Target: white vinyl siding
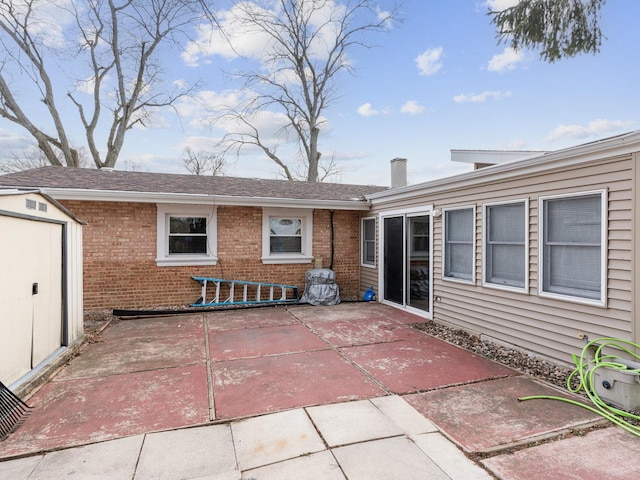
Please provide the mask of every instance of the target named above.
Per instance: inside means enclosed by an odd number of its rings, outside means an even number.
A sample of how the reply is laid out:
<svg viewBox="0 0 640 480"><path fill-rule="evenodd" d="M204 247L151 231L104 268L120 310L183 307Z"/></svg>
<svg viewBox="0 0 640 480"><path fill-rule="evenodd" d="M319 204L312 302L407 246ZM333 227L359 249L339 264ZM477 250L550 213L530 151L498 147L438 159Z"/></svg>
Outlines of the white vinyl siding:
<svg viewBox="0 0 640 480"><path fill-rule="evenodd" d="M463 281L474 282L475 244L475 207L467 207L465 208L453 209L444 211L443 226L443 278Z"/></svg>
<svg viewBox="0 0 640 480"><path fill-rule="evenodd" d="M518 201L501 204L484 204L484 274L483 278L485 284L524 290L527 285L527 239L528 235L527 222L527 201Z"/></svg>
<svg viewBox="0 0 640 480"><path fill-rule="evenodd" d="M603 275L605 260L603 247L606 243L606 232L603 228L603 205L605 205L605 195L602 191L567 196L545 197L540 199L540 211L542 216L541 249L541 262L542 270L540 290L542 294L550 294L597 302L604 305L604 284Z"/></svg>
<svg viewBox="0 0 640 480"><path fill-rule="evenodd" d="M640 171L640 154L551 162L534 169L523 168L508 174L490 174L488 169L477 171L472 179L461 181L452 180L451 185L430 184L412 193L385 200L374 200L371 215L429 204L443 211L476 205L475 261L474 269L476 276L481 275L484 262L482 208L484 204L509 203L515 200L528 199L528 218L527 251L528 289L502 288L480 282L472 283L457 281L444 277L444 214L433 219L433 320L474 333L485 339L516 346L534 354L571 366L573 353L579 353L584 344L577 334L584 333L594 338L605 336L628 339L638 343L640 328L636 304L640 306L640 289L633 287L634 283L640 285L640 269L634 267L640 256L640 246L636 246L634 228L640 223ZM573 194L582 195L604 191L602 227L606 234L606 241L603 245L604 268L602 274L607 277L602 290L604 306L595 301L541 292L540 278L543 274L542 246L539 240L544 219L539 207L539 198L550 198ZM372 285L372 269L362 268L362 291Z"/></svg>
<svg viewBox="0 0 640 480"><path fill-rule="evenodd" d="M362 241L361 250L361 264L364 266L376 266L376 218L363 218L361 228L361 237Z"/></svg>

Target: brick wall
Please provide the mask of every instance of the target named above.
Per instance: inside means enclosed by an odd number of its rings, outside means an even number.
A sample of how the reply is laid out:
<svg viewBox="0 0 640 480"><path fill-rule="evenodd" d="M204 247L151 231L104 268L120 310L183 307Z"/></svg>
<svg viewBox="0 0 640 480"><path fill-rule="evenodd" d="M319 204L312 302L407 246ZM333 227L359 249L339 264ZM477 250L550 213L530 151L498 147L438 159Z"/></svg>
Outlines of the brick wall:
<svg viewBox="0 0 640 480"><path fill-rule="evenodd" d="M297 285L302 293L304 286L304 274L314 264L263 265L260 259L262 254L262 208L218 206L218 264L214 266L175 267L171 266L157 267L155 262L156 254L156 205L141 203L63 201L64 205L79 218L87 223L83 230L84 268L84 306L86 310L112 308L150 308L160 306L183 305L196 301L200 295L200 287L190 276L206 276ZM334 245L333 266L343 299L358 295L359 274L359 212L335 211L333 216L334 226ZM322 258L324 268L331 265L331 231L330 212L326 210L314 210L313 253L315 258Z"/></svg>

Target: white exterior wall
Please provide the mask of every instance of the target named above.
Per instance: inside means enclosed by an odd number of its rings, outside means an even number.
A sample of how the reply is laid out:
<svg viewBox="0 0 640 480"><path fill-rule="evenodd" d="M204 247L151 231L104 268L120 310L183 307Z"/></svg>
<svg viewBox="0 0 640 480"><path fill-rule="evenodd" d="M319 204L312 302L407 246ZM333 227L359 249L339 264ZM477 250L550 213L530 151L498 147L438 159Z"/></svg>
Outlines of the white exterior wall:
<svg viewBox="0 0 640 480"><path fill-rule="evenodd" d="M638 277L635 260L640 246L636 246L634 231L640 210L640 201L636 193L640 184L637 173L640 153L615 154L621 149L612 149L611 155L558 156L557 160L524 163L521 169L494 167L494 173L478 171L451 179L450 183L439 181L393 192L373 195L371 214L430 205L439 210L475 205L475 282L470 284L444 279L442 275L442 217L434 218L433 239L433 320L478 334L496 342L514 346L560 363L571 364L571 354L580 352L585 342L578 336L585 333L591 339L608 336L639 342L639 323L634 313L640 297L635 286ZM586 192L605 189L607 197L607 211L602 218L607 218L606 271L606 306L600 306L538 295L539 216L538 199L542 196ZM483 285L483 204L507 201L528 199L528 287L525 292L515 292ZM640 140L636 140L636 147L640 152Z"/></svg>
<svg viewBox="0 0 640 480"><path fill-rule="evenodd" d="M40 368L52 361L54 356L83 335L82 274L82 225L48 198L36 193L8 193L0 190L0 324L5 347L0 354L0 379L6 384L17 382L32 372L32 368ZM35 209L27 208L26 199L35 201ZM38 283L38 294L31 293L33 283ZM63 260L65 264L66 282L63 286ZM65 234L65 257L63 257L63 230ZM63 310L63 289L66 296ZM66 320L66 330L62 325Z"/></svg>

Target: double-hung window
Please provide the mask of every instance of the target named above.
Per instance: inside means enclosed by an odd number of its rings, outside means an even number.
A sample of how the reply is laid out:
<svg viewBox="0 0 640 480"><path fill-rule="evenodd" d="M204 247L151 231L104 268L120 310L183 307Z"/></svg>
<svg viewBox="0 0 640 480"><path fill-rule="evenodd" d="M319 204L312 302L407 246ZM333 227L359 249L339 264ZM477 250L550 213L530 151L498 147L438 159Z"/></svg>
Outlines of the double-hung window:
<svg viewBox="0 0 640 480"><path fill-rule="evenodd" d="M207 250L207 218L203 216L177 216L169 215L168 250L169 255L194 254L206 254Z"/></svg>
<svg viewBox="0 0 640 480"><path fill-rule="evenodd" d="M528 241L528 200L505 203L484 205L484 271L483 284L497 286L518 290L525 290L528 286L527 257Z"/></svg>
<svg viewBox="0 0 640 480"><path fill-rule="evenodd" d="M362 241L361 252L361 264L367 266L376 266L376 218L363 218L361 228L361 237Z"/></svg>
<svg viewBox="0 0 640 480"><path fill-rule="evenodd" d="M270 254L287 253L302 254L302 218L276 217L270 217L269 221L270 235Z"/></svg>
<svg viewBox="0 0 640 480"><path fill-rule="evenodd" d="M475 259L475 207L464 207L462 208L444 210L443 226L444 232L443 246L444 252L443 278L448 279L473 282L475 279L474 271Z"/></svg>
<svg viewBox="0 0 640 480"><path fill-rule="evenodd" d="M263 218L262 225L263 229L262 242L263 249L262 260L265 264L290 263L308 263L312 261L312 234L313 210L309 209L283 208L263 208Z"/></svg>
<svg viewBox="0 0 640 480"><path fill-rule="evenodd" d="M216 213L216 208L211 206L176 205L158 204L157 209L157 255L156 262L158 266L203 265L213 265L217 264Z"/></svg>
<svg viewBox="0 0 640 480"><path fill-rule="evenodd" d="M541 265L540 288L541 295L556 296L596 303L604 305L605 286L606 204L606 196L604 190L570 195L540 198L540 207L542 228L540 233L541 253Z"/></svg>

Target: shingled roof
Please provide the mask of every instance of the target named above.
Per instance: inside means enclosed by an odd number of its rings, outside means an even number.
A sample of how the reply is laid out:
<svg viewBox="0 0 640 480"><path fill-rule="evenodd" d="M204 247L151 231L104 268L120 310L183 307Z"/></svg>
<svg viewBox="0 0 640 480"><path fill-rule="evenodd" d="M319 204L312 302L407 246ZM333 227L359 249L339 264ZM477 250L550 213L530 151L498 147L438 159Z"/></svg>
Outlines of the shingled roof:
<svg viewBox="0 0 640 480"><path fill-rule="evenodd" d="M367 195L385 190L389 187L356 185L332 183L318 183L219 176L204 176L75 168L51 166L0 176L0 187L36 188L59 192L63 190L122 193L194 195L264 199L280 199L308 201L355 201Z"/></svg>

